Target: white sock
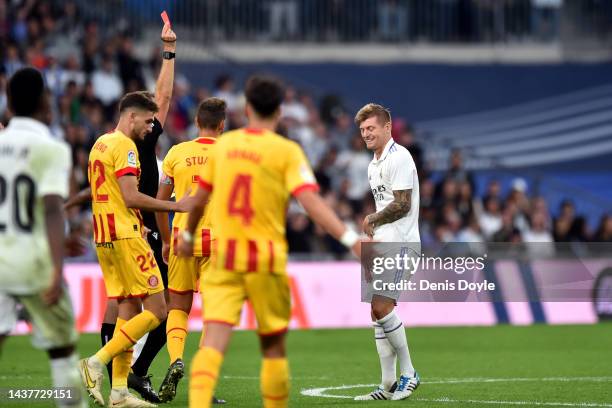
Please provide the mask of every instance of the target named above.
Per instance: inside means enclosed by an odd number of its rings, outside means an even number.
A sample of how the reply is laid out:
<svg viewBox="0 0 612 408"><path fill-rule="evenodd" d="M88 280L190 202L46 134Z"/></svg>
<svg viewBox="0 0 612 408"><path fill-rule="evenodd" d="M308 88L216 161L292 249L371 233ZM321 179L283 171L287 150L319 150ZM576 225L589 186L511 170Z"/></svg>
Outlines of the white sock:
<svg viewBox="0 0 612 408"><path fill-rule="evenodd" d="M411 361L404 327L402 322L394 311L393 311L381 319L377 320L377 323L382 326L386 337L396 353L399 360L400 370L401 375L412 377L415 375L415 371Z"/></svg>
<svg viewBox="0 0 612 408"><path fill-rule="evenodd" d="M53 387L68 389L71 395L71 399L57 399L55 404L59 407L89 407L88 399L82 386L81 378L78 369L78 358L75 352L71 356L62 358L50 359L51 372L53 383Z"/></svg>
<svg viewBox="0 0 612 408"><path fill-rule="evenodd" d="M391 345L386 337L382 326L375 322L373 324L375 336L375 342L379 357L381 368L381 377L382 375L381 383L386 391L389 391L396 381L396 354L394 349Z"/></svg>
<svg viewBox="0 0 612 408"><path fill-rule="evenodd" d="M125 397L129 392L127 388L128 387L118 388L114 388L114 386L111 390L111 398L115 400L121 399Z"/></svg>

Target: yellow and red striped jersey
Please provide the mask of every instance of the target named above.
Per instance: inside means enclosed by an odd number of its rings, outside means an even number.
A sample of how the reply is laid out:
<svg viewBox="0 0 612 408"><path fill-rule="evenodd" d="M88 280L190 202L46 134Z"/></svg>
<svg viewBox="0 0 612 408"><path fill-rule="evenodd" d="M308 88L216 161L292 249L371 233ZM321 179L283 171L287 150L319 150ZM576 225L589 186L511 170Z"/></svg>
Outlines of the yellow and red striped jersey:
<svg viewBox="0 0 612 408"><path fill-rule="evenodd" d="M305 189L319 190L307 159L299 145L271 131L245 128L229 132L221 136L215 146L215 154L211 157L200 178L200 187L213 191L211 198L212 212L212 227L215 232L216 242L213 260L214 267L241 272L263 272L286 273L287 245L285 235L286 213L290 194L295 195Z"/></svg>
<svg viewBox="0 0 612 408"><path fill-rule="evenodd" d="M164 159L162 167L164 174L173 180L175 196L177 201L181 200L190 189L193 196L196 191L200 174L204 171L214 150L215 138L201 137L194 140L181 143L176 145L171 148ZM194 235L193 255L197 257L206 257L210 256L211 241L210 206L208 206L205 213L199 222ZM176 250L176 242L179 231L185 229L189 213L175 213L172 225L174 249Z"/></svg>
<svg viewBox="0 0 612 408"><path fill-rule="evenodd" d="M127 175L140 176L140 166L137 149L134 141L121 132L117 131L101 136L95 143L89 155L88 170L88 177L91 188L94 237L96 243L104 243L120 239L142 237L142 219L140 213L137 209L128 209L123 199L118 182L118 178Z"/></svg>

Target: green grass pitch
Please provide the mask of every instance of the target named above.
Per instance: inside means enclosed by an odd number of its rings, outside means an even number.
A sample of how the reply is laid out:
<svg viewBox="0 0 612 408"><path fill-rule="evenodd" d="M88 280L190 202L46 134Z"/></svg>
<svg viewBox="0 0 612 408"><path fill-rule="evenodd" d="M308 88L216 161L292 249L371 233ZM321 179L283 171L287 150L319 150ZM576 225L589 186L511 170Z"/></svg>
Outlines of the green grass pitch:
<svg viewBox="0 0 612 408"><path fill-rule="evenodd" d="M555 407L612 407L612 324L600 324L590 326L551 326L537 325L525 327L499 326L493 327L409 328L407 332L414 363L422 378L422 384L408 402L357 402L347 397L367 392L372 387L355 385L376 383L379 379L379 367L371 329L292 331L288 340L292 380L290 407L340 407L371 406L390 407L406 404L412 407L484 407L488 406ZM261 407L258 378L260 362L257 336L251 332L236 332L226 359L216 394L228 400L228 407ZM7 339L0 361L0 387L48 387L50 383L49 369L45 353L31 349L28 337L15 337ZM168 360L167 353L164 348L151 368L157 388L164 375ZM81 336L79 347L81 355L91 354L98 349L99 335ZM185 407L187 403L187 378L180 384L177 399L167 406ZM190 333L186 350L186 361L188 365L195 349L200 333ZM0 401L0 407L46 406L42 404L19 404ZM322 397L321 393L345 398ZM306 389L315 396L303 395Z"/></svg>

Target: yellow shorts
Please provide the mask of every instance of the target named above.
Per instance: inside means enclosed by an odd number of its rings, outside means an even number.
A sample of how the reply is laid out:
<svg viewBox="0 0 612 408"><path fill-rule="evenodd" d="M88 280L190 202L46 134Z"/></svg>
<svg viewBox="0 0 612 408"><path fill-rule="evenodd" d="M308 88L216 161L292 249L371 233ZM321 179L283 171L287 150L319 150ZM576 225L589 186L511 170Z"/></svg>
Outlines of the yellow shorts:
<svg viewBox="0 0 612 408"><path fill-rule="evenodd" d="M170 292L182 294L190 292L196 292L198 288L198 282L200 278L209 267L210 261L210 257L180 257L174 254L170 250L168 269L168 288Z"/></svg>
<svg viewBox="0 0 612 408"><path fill-rule="evenodd" d="M279 334L287 330L291 314L291 304L289 282L287 274L275 274L263 272L257 273L244 273L212 268L209 272L202 276L200 287L202 295L204 323L214 322L235 325L239 323L243 303L247 299L252 306L258 323L258 332L261 336Z"/></svg>
<svg viewBox="0 0 612 408"><path fill-rule="evenodd" d="M152 250L146 241L142 238L127 238L105 243L97 244L96 251L104 279L108 298L121 299L136 297L145 297L160 292L164 290L161 275Z"/></svg>

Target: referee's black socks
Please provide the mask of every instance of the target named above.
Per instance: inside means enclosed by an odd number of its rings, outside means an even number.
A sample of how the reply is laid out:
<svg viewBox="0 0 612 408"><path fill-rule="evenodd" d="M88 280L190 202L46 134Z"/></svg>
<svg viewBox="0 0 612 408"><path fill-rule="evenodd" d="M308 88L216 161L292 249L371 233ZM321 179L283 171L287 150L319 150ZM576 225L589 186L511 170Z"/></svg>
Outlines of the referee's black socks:
<svg viewBox="0 0 612 408"><path fill-rule="evenodd" d="M115 324L107 323L102 323L100 334L101 338L101 342L102 346L106 345L112 338L114 333L115 328ZM108 376L109 380L109 384L112 384L112 359L107 365Z"/></svg>

